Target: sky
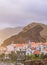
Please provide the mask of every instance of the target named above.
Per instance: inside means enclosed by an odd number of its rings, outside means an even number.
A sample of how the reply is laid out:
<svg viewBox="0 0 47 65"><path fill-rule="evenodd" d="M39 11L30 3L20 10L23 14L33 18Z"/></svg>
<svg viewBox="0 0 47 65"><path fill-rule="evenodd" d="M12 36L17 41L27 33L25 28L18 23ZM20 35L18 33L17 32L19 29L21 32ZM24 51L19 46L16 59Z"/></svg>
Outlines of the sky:
<svg viewBox="0 0 47 65"><path fill-rule="evenodd" d="M23 26L30 24L28 23L37 22L47 24L47 0L0 0L0 29L8 27L12 27Z"/></svg>

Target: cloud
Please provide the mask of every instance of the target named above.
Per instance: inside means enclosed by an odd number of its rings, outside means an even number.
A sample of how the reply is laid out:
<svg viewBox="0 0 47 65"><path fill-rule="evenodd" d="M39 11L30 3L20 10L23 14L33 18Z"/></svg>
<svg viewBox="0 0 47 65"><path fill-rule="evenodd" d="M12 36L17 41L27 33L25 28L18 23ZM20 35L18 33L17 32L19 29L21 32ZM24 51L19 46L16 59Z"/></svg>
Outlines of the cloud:
<svg viewBox="0 0 47 65"><path fill-rule="evenodd" d="M47 24L46 20L47 22L47 0L0 0L0 24L2 21L2 24L6 24L8 27L8 25L11 26L24 25L25 25L29 23L34 20L35 21L40 21L46 24Z"/></svg>

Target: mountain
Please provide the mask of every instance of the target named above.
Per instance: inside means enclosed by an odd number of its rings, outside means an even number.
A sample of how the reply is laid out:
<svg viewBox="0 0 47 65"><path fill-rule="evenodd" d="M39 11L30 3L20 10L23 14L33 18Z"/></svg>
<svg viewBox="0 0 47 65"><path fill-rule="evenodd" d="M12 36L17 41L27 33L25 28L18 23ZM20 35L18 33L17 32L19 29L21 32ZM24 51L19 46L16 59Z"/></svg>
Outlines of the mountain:
<svg viewBox="0 0 47 65"><path fill-rule="evenodd" d="M6 39L12 36L18 34L21 30L22 32L23 27L16 27L14 28L7 28L0 30L0 43L1 43Z"/></svg>
<svg viewBox="0 0 47 65"><path fill-rule="evenodd" d="M18 43L28 43L29 40L33 42L46 42L47 40L47 25L40 23L32 23L30 24L23 28L23 29L20 33L9 38L5 40L3 44L1 45L5 46L11 44L11 43L13 40L15 44Z"/></svg>

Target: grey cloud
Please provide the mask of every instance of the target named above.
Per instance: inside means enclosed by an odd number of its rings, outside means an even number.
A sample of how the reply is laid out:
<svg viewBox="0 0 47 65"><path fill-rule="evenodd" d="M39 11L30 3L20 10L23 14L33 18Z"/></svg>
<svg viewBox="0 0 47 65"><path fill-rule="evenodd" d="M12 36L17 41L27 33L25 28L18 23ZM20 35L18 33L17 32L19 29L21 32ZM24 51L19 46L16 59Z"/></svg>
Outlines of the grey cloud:
<svg viewBox="0 0 47 65"><path fill-rule="evenodd" d="M21 25L25 25L31 22L32 21L40 21L46 24L47 22L47 0L0 0L0 24L2 21L3 25L5 22L6 25L15 26Z"/></svg>

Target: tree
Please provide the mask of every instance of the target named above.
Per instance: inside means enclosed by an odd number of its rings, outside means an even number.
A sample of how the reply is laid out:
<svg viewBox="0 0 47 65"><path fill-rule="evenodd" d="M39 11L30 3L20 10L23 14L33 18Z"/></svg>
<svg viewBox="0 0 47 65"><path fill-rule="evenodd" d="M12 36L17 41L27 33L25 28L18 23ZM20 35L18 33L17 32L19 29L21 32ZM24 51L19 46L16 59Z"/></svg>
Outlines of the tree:
<svg viewBox="0 0 47 65"><path fill-rule="evenodd" d="M43 53L39 55L39 58L42 59L44 58L44 53Z"/></svg>
<svg viewBox="0 0 47 65"><path fill-rule="evenodd" d="M4 52L3 54L0 55L1 60L3 60L5 56Z"/></svg>
<svg viewBox="0 0 47 65"><path fill-rule="evenodd" d="M16 58L16 53L15 52L11 52L11 54L9 54L9 58L10 57L12 61L16 61L17 57Z"/></svg>

